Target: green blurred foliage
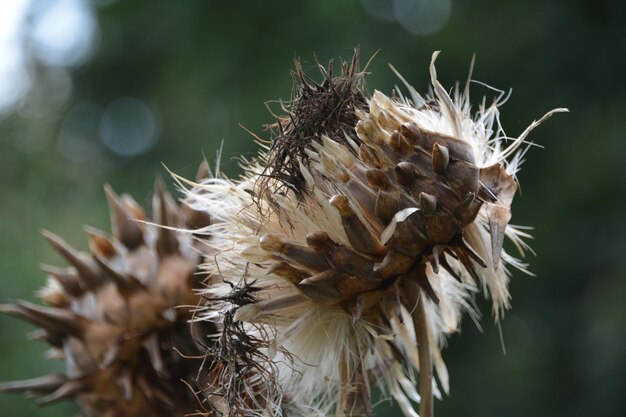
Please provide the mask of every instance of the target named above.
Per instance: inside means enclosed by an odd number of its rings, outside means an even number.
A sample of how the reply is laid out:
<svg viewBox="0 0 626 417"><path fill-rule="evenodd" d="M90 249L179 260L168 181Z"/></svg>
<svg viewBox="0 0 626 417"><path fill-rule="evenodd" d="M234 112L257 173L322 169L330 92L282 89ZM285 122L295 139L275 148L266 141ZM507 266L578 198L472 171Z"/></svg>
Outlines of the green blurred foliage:
<svg viewBox="0 0 626 417"><path fill-rule="evenodd" d="M489 303L478 300L484 316L482 333L469 319L463 323L462 336L453 335L444 353L451 375L451 396L435 404L437 416L624 416L626 380L626 239L625 204L626 182L626 100L626 31L622 20L624 4L606 1L453 1L450 20L437 34L416 37L393 22L382 22L367 15L359 1L241 2L151 0L147 1L119 1L96 10L101 32L94 58L71 73L74 86L73 99L53 117L26 117L15 114L0 121L0 299L31 298L45 278L38 270L39 262L62 263L38 234L41 226L56 232L80 249L87 247L81 228L84 223L108 229L108 217L101 183L106 182L146 203L155 174L167 176L162 164L181 175L192 176L204 153L210 161L223 140L225 172L237 176L237 155L253 156L257 145L239 124L266 138L262 125L273 120L264 105L265 101L290 98L292 59L300 55L306 68L315 73L314 52L322 62L333 57L350 58L354 46L360 45L364 61L380 49L369 67L368 88L389 92L398 81L386 65L391 62L419 91L428 88L428 66L432 51L442 49L437 72L446 87L465 78L473 52L478 55L473 77L502 89L513 88L514 95L502 109L502 122L510 136L517 135L533 120L554 107L569 107L572 113L553 117L530 136L545 149L533 148L519 176L523 188L514 205L513 223L535 226L533 246L538 255L529 259L537 278L514 273L511 284L514 308L500 325L507 353L502 352L498 328L490 318ZM135 157L120 157L106 150L91 160L71 162L58 152L58 136L65 117L74 104L85 101L104 107L117 97L137 97L158 110L161 128L158 143L147 152ZM25 338L31 326L0 316L0 380L31 377L60 369L61 364L42 359L44 347ZM77 409L65 403L37 411L33 400L0 394L0 411L4 417L72 415ZM388 402L377 406L377 415L400 415ZM476 84L473 97L492 93Z"/></svg>

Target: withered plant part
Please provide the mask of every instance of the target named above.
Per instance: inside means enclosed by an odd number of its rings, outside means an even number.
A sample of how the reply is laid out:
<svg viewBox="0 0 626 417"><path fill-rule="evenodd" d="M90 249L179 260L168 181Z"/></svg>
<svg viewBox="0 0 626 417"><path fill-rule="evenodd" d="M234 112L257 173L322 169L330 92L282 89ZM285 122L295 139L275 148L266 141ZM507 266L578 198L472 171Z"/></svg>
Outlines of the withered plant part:
<svg viewBox="0 0 626 417"><path fill-rule="evenodd" d="M361 106L361 79L354 60L337 80L327 76L324 88L304 82L299 87L287 115L278 120L279 132L268 152L237 182L219 178L188 192L189 199L219 219L209 230L216 256L207 258L207 272L231 280L256 283L255 301L240 305L229 303L236 311L234 319L248 323L245 332L297 358L292 367L282 366L280 353L274 356L280 387L296 408L310 415L371 416L371 387L377 385L392 395L407 417L416 417L414 403L419 403L420 417L432 417L434 396L448 391L448 374L440 353L447 335L458 331L462 313L467 311L477 320L478 314L472 307L474 294L482 290L491 297L496 320L510 306L508 266L524 269L525 265L502 250L504 236L509 236L523 257L526 233L508 225L512 200L517 188L515 177L525 150L521 148L529 132L554 112L550 112L515 139L508 138L498 124L498 99L472 113L468 89L453 91L452 98L437 80L434 64L436 53L430 68L434 95L423 97L407 84L410 98L397 92L391 98L377 91ZM206 290L208 298L230 291L223 282L213 281ZM321 123L329 109L346 109L328 126ZM251 407L245 414L264 414L268 405L258 404L262 409ZM207 313L205 320L222 324L225 317ZM343 94L336 94L337 85L344 86Z"/></svg>
<svg viewBox="0 0 626 417"><path fill-rule="evenodd" d="M247 416L251 414L248 410L269 410L270 415L282 415L281 402L282 392L277 382L278 374L277 367L271 357L273 348L270 343L274 336L267 334L268 329L258 326L246 324L236 318L239 307L256 303L255 293L261 290L253 284L244 280L235 285L229 282L225 282L231 289L225 296L207 297L207 304L218 310L220 315L219 329L213 344L207 347L205 363L208 364L205 372L202 366L200 384L204 386L204 392L212 411L218 415L231 416ZM288 353L284 352L286 360L290 359Z"/></svg>
<svg viewBox="0 0 626 417"><path fill-rule="evenodd" d="M38 326L32 337L51 345L49 356L65 360L66 373L0 384L0 391L30 393L39 396L38 405L46 405L64 399L72 399L78 403L85 417L108 417L183 416L196 410L198 405L191 392L180 380L191 381L201 361L188 359L181 355L201 358L200 351L190 329L191 310L177 306L196 306L201 300L192 290L207 276L196 269L200 258L190 235L177 232L171 228L204 227L210 222L208 215L177 204L157 181L152 207L153 213L152 221L164 226L159 228L149 224L141 207L128 195L118 196L109 186L105 189L110 208L113 236L91 227L85 228L89 241L90 253L77 251L59 237L49 232L43 232L51 245L70 265L67 269L45 265L43 269L48 275L47 285L37 294L47 307L23 301L1 307L1 311ZM204 335L215 331L209 323L196 323L195 335Z"/></svg>
<svg viewBox="0 0 626 417"><path fill-rule="evenodd" d="M365 72L360 70L359 61L359 51L356 50L350 62L341 62L340 75L334 76L334 63L331 59L326 67L318 64L323 80L319 83L304 73L300 60L296 58L295 65L296 69L292 72L293 84L292 98L290 102L283 104L283 110L288 114L277 117L276 123L270 126L274 134L260 183L260 189L267 188L272 180L276 180L281 184L293 191L298 195L302 193L306 183L299 169L301 163L308 164L307 150L313 141L319 143L324 135L336 138L341 143L345 143L349 140L359 142L359 138L355 133L354 128L358 120L356 110L366 110L367 102L363 93Z"/></svg>

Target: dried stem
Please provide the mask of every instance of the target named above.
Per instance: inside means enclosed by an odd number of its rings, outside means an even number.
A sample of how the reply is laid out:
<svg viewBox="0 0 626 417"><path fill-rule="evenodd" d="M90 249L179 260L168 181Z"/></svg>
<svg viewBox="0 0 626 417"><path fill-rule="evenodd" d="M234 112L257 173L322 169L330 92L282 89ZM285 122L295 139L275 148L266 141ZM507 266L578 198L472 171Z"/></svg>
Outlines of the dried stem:
<svg viewBox="0 0 626 417"><path fill-rule="evenodd" d="M433 398L432 383L433 373L429 339L424 302L424 294L419 290L418 304L413 315L415 323L419 358L419 393L421 398L419 408L419 413L420 417L433 417L434 412L433 407Z"/></svg>

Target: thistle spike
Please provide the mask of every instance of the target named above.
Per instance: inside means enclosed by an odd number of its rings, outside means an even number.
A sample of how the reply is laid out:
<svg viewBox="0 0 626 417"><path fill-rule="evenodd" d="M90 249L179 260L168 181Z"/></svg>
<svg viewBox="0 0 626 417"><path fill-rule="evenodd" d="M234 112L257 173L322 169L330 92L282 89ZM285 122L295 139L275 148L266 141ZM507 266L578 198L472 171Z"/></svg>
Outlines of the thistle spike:
<svg viewBox="0 0 626 417"><path fill-rule="evenodd" d="M298 284L297 287L304 295L312 299L317 300L323 303L333 304L341 300L341 294L334 286L330 285L304 285Z"/></svg>
<svg viewBox="0 0 626 417"><path fill-rule="evenodd" d="M130 215L129 219L142 221L145 220L145 212L141 205L130 195L126 193L122 193L119 198L123 206L126 210L129 215ZM140 224L140 228L142 229Z"/></svg>
<svg viewBox="0 0 626 417"><path fill-rule="evenodd" d="M76 270L74 267L64 268L57 267L45 264L40 265L41 270L55 279L70 296L78 297L84 293L85 289L81 287L80 279Z"/></svg>
<svg viewBox="0 0 626 417"><path fill-rule="evenodd" d="M399 184L406 187L410 186L416 177L415 166L409 162L399 162L395 167L395 172L397 180Z"/></svg>
<svg viewBox="0 0 626 417"><path fill-rule="evenodd" d="M0 392L5 392L9 393L16 392L23 392L39 394L53 392L61 387L68 380L66 376L61 374L51 374L29 379L16 381L4 382L0 383Z"/></svg>
<svg viewBox="0 0 626 417"><path fill-rule="evenodd" d="M375 210L376 216L380 218L383 222L388 223L393 219L394 215L398 212L400 208L398 199L391 194L385 191L379 189L377 196L375 204Z"/></svg>
<svg viewBox="0 0 626 417"><path fill-rule="evenodd" d="M124 205L122 201L117 195L110 185L105 184L104 188L111 215L111 221L113 236L129 249L134 249L143 243L143 232L139 223L135 221L130 210Z"/></svg>
<svg viewBox="0 0 626 417"><path fill-rule="evenodd" d="M41 233L55 250L69 262L77 271L80 279L90 288L96 287L102 283L102 277L94 261L86 254L78 252L60 237L44 229Z"/></svg>
<svg viewBox="0 0 626 417"><path fill-rule="evenodd" d="M481 191L483 191L485 199L498 204L509 207L517 190L517 184L514 178L506 172L506 170L502 164L499 163L494 165L480 169L479 175L480 177L480 182L482 186Z"/></svg>
<svg viewBox="0 0 626 417"><path fill-rule="evenodd" d="M34 340L47 343L50 344L50 334L44 329L38 328L28 333L27 336L29 340Z"/></svg>
<svg viewBox="0 0 626 417"><path fill-rule="evenodd" d="M19 301L13 304L0 305L0 312L22 319L47 330L54 333L68 334L78 338L82 337L88 320L67 310L53 307L43 307L24 301Z"/></svg>
<svg viewBox="0 0 626 417"><path fill-rule="evenodd" d="M424 216L424 222L426 234L430 242L436 244L445 244L455 239L459 231L458 224L453 215L442 209L434 211L430 216Z"/></svg>
<svg viewBox="0 0 626 417"><path fill-rule="evenodd" d="M340 278L342 274L341 270L335 269L330 269L302 280L299 284L305 286L328 285L334 285Z"/></svg>
<svg viewBox="0 0 626 417"><path fill-rule="evenodd" d="M363 143L359 148L359 158L368 166L372 168L381 168L385 165L378 155L377 155L375 150L370 146Z"/></svg>
<svg viewBox="0 0 626 417"><path fill-rule="evenodd" d="M473 151L470 145L464 141L447 135L426 130L421 128L414 122L410 122L401 125L400 132L410 141L430 153L436 143L445 146L448 150L450 157L459 160L474 163Z"/></svg>
<svg viewBox="0 0 626 417"><path fill-rule="evenodd" d="M449 151L447 147L439 144L438 142L433 145L432 155L432 159L433 169L436 174L444 175L448 166L449 162Z"/></svg>
<svg viewBox="0 0 626 417"><path fill-rule="evenodd" d="M59 308L67 308L71 302L71 297L63 288L56 278L49 276L45 286L39 289L36 293L37 297L43 301L46 305Z"/></svg>
<svg viewBox="0 0 626 417"><path fill-rule="evenodd" d="M210 215L203 211L193 209L187 204L183 203L180 208L184 219L184 226L189 230L193 231L205 228L212 223Z"/></svg>
<svg viewBox="0 0 626 417"><path fill-rule="evenodd" d="M432 254L428 255L424 258L430 265L434 273L437 274L439 273L439 268L440 264L439 261L441 257L444 250L444 248L440 245L434 245L433 249Z"/></svg>
<svg viewBox="0 0 626 417"><path fill-rule="evenodd" d="M385 190L389 188L390 184L389 179L387 175L384 170L374 168L366 171L366 177L369 183L376 191Z"/></svg>
<svg viewBox="0 0 626 417"><path fill-rule="evenodd" d="M281 277L286 279L295 284L300 283L303 279L307 278L311 275L307 273L292 266L286 262L274 262L268 270L266 274L274 274Z"/></svg>
<svg viewBox="0 0 626 417"><path fill-rule="evenodd" d="M446 172L446 178L447 182L459 199L464 198L469 192L477 192L480 187L480 172L478 168L472 164L461 160L451 161Z"/></svg>
<svg viewBox="0 0 626 417"><path fill-rule="evenodd" d="M54 347L54 346L46 350L46 351L44 355L46 359L57 360L64 360L66 357L62 349L63 348ZM47 343L50 343L50 341L46 340Z"/></svg>
<svg viewBox="0 0 626 417"><path fill-rule="evenodd" d="M267 235L262 236L260 240L260 247L264 250L271 252L278 252L282 253L285 249L286 245L278 236L270 234L265 234Z"/></svg>
<svg viewBox="0 0 626 417"><path fill-rule="evenodd" d="M423 216L430 216L434 213L437 208L437 198L429 193L421 192L418 197L418 204L420 209Z"/></svg>
<svg viewBox="0 0 626 417"><path fill-rule="evenodd" d="M206 159L203 159L198 168L196 174L195 178L196 182L199 182L205 179L209 178L210 174L211 174L210 167Z"/></svg>
<svg viewBox="0 0 626 417"><path fill-rule="evenodd" d="M412 146L406 138L400 132L396 131L397 132L392 133L389 140L389 145L393 151L399 154L404 156L408 155L413 152Z"/></svg>
<svg viewBox="0 0 626 417"><path fill-rule="evenodd" d="M287 260L291 260L306 268L318 271L322 271L329 268L329 265L324 256L319 254L314 250L310 248L284 242L275 235L267 234L260 239L260 245L263 250L274 253Z"/></svg>
<svg viewBox="0 0 626 417"><path fill-rule="evenodd" d="M117 251L114 243L106 233L100 230L90 226L85 226L84 230L88 237L89 241L89 247L91 251L94 255L106 258L110 258L116 255Z"/></svg>
<svg viewBox="0 0 626 417"><path fill-rule="evenodd" d="M42 397L37 400L37 405L42 406L49 405L64 399L73 397L80 392L86 390L88 387L86 383L80 380L68 380L56 390L50 394L46 396Z"/></svg>
<svg viewBox="0 0 626 417"><path fill-rule="evenodd" d="M511 212L508 207L487 203L487 213L489 221L489 225L491 238L492 264L494 270L497 270L499 265L506 229L511 217Z"/></svg>
<svg viewBox="0 0 626 417"><path fill-rule="evenodd" d="M367 227L360 219L353 210L347 197L342 195L336 195L330 199L330 204L334 206L338 211L342 219L343 227L349 241L356 250L374 256L384 256L386 250L375 236L369 231Z"/></svg>
<svg viewBox="0 0 626 417"><path fill-rule="evenodd" d="M338 244L331 239L326 232L319 231L311 233L306 236L307 245L320 255L324 257L329 264L349 274L353 274L359 276L364 272L369 274L368 279L378 275L373 270L374 262L357 252L352 250L344 245Z"/></svg>
<svg viewBox="0 0 626 417"><path fill-rule="evenodd" d="M410 268L415 261L415 258L393 250L388 251L388 252L380 263L375 265L374 270L376 272L384 279L388 279L397 276L405 274Z"/></svg>
<svg viewBox="0 0 626 417"><path fill-rule="evenodd" d="M482 202L476 198L476 195L473 191L467 194L466 198L459 203L454 209L454 214L461 226L466 226L473 222L478 214L482 206Z"/></svg>
<svg viewBox="0 0 626 417"><path fill-rule="evenodd" d="M176 253L178 250L178 241L176 237L176 233L169 227L175 227L174 219L172 219L168 209L168 201L167 194L161 180L157 178L154 188L154 200L153 207L155 211L155 220L161 227L158 228L157 243L157 251L161 257L164 257Z"/></svg>
<svg viewBox="0 0 626 417"><path fill-rule="evenodd" d="M127 296L140 289L145 289L145 287L137 278L120 273L105 260L97 256L95 259L108 278L112 281L122 295Z"/></svg>

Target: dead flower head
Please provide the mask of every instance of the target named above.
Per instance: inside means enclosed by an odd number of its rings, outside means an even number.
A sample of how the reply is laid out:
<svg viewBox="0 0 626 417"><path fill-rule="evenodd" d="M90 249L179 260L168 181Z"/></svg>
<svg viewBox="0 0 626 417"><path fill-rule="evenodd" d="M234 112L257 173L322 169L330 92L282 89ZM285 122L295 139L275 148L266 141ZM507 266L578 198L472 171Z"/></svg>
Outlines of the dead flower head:
<svg viewBox="0 0 626 417"><path fill-rule="evenodd" d="M432 92L424 97L404 81L409 95L396 91L392 98L378 91L366 98L356 56L336 78L326 69L323 82L315 83L296 70L297 87L286 114L276 120L274 143L246 168L246 174L237 181L217 177L203 180L186 193L191 207L208 212L216 221L204 231L211 235L211 248L205 267L216 280L204 291L209 303L197 316L215 323L236 339L225 342L242 344L241 354L219 366L214 381L232 381L213 388L214 395L237 399L235 415L371 415L371 388L375 386L395 399L406 416L415 417L417 403L422 417L432 415L432 396L449 391L448 374L440 352L447 335L457 331L464 311L478 319L472 301L476 293L483 292L491 299L496 320L511 305L508 287L510 266L524 270L525 264L501 248L507 236L523 257L525 231L509 225L512 201L518 187L515 177L527 148L526 139L531 130L561 108L548 113L515 138L508 138L499 124L499 99L472 112L468 87L447 92L437 79L434 53L430 68ZM228 295L250 284L255 288L243 304ZM253 364L260 357L264 371ZM234 360L239 367L227 369Z"/></svg>

